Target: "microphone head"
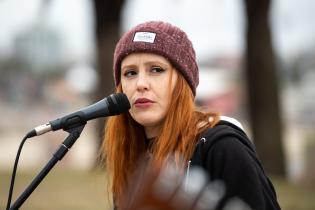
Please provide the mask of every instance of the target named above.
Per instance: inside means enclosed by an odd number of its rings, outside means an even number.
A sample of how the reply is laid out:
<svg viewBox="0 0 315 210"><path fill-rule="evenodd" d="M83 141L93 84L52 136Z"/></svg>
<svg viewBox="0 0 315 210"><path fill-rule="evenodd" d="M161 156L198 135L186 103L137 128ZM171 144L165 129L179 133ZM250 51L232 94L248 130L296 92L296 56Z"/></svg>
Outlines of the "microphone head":
<svg viewBox="0 0 315 210"><path fill-rule="evenodd" d="M117 93L115 94L111 94L108 98L109 107L108 108L110 113L114 114L112 115L117 115L127 111L129 110L131 106L129 101L127 97L124 93Z"/></svg>

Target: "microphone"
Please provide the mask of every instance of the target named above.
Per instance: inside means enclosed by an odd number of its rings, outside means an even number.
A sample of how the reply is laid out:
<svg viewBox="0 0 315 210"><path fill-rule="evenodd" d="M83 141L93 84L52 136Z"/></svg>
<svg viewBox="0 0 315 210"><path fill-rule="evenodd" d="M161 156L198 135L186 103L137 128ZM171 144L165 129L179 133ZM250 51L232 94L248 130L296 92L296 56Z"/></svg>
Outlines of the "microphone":
<svg viewBox="0 0 315 210"><path fill-rule="evenodd" d="M66 130L86 123L87 121L102 117L112 116L114 115L118 115L129 110L130 108L130 104L128 99L126 95L122 93L116 93L109 96L95 103L80 110L42 125L36 127L27 134L28 138L41 135L50 131L55 131L61 129Z"/></svg>

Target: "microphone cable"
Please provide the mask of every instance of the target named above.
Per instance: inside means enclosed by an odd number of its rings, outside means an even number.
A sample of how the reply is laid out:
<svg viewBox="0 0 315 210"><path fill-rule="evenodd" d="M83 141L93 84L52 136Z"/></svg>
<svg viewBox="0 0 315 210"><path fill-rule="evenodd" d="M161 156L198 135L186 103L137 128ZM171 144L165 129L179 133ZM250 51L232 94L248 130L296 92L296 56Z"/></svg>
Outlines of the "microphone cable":
<svg viewBox="0 0 315 210"><path fill-rule="evenodd" d="M7 210L9 210L11 203L13 191L15 179L17 168L18 163L22 148L27 139L33 136L34 136L34 131L31 131L23 138L20 144L16 157L12 173L10 186L8 198L6 209Z"/></svg>

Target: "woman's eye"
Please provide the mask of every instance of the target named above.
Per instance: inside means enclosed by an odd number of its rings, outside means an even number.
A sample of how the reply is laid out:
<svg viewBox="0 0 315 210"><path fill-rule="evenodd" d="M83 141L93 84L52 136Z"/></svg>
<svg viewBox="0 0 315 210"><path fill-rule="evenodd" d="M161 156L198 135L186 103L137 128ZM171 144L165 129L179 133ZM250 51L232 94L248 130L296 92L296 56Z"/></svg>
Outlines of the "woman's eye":
<svg viewBox="0 0 315 210"><path fill-rule="evenodd" d="M125 71L123 75L126 77L130 77L134 75L136 75L136 71L132 70L128 70L126 71Z"/></svg>
<svg viewBox="0 0 315 210"><path fill-rule="evenodd" d="M151 71L154 73L164 72L165 70L163 68L156 66L155 66L151 68Z"/></svg>

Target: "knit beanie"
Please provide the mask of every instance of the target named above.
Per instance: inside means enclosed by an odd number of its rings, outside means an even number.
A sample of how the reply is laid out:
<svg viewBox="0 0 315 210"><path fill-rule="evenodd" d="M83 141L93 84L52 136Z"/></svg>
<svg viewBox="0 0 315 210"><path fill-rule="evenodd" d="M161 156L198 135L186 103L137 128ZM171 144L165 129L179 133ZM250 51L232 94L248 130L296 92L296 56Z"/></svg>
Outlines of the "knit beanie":
<svg viewBox="0 0 315 210"><path fill-rule="evenodd" d="M165 22L157 21L150 21L138 25L123 35L116 46L113 63L114 75L116 86L120 83L121 62L129 54L137 52L143 52L152 53L163 56L165 58L183 75L190 87L194 95L199 82L199 78L198 65L197 67L195 52L192 45L185 32L177 27Z"/></svg>

